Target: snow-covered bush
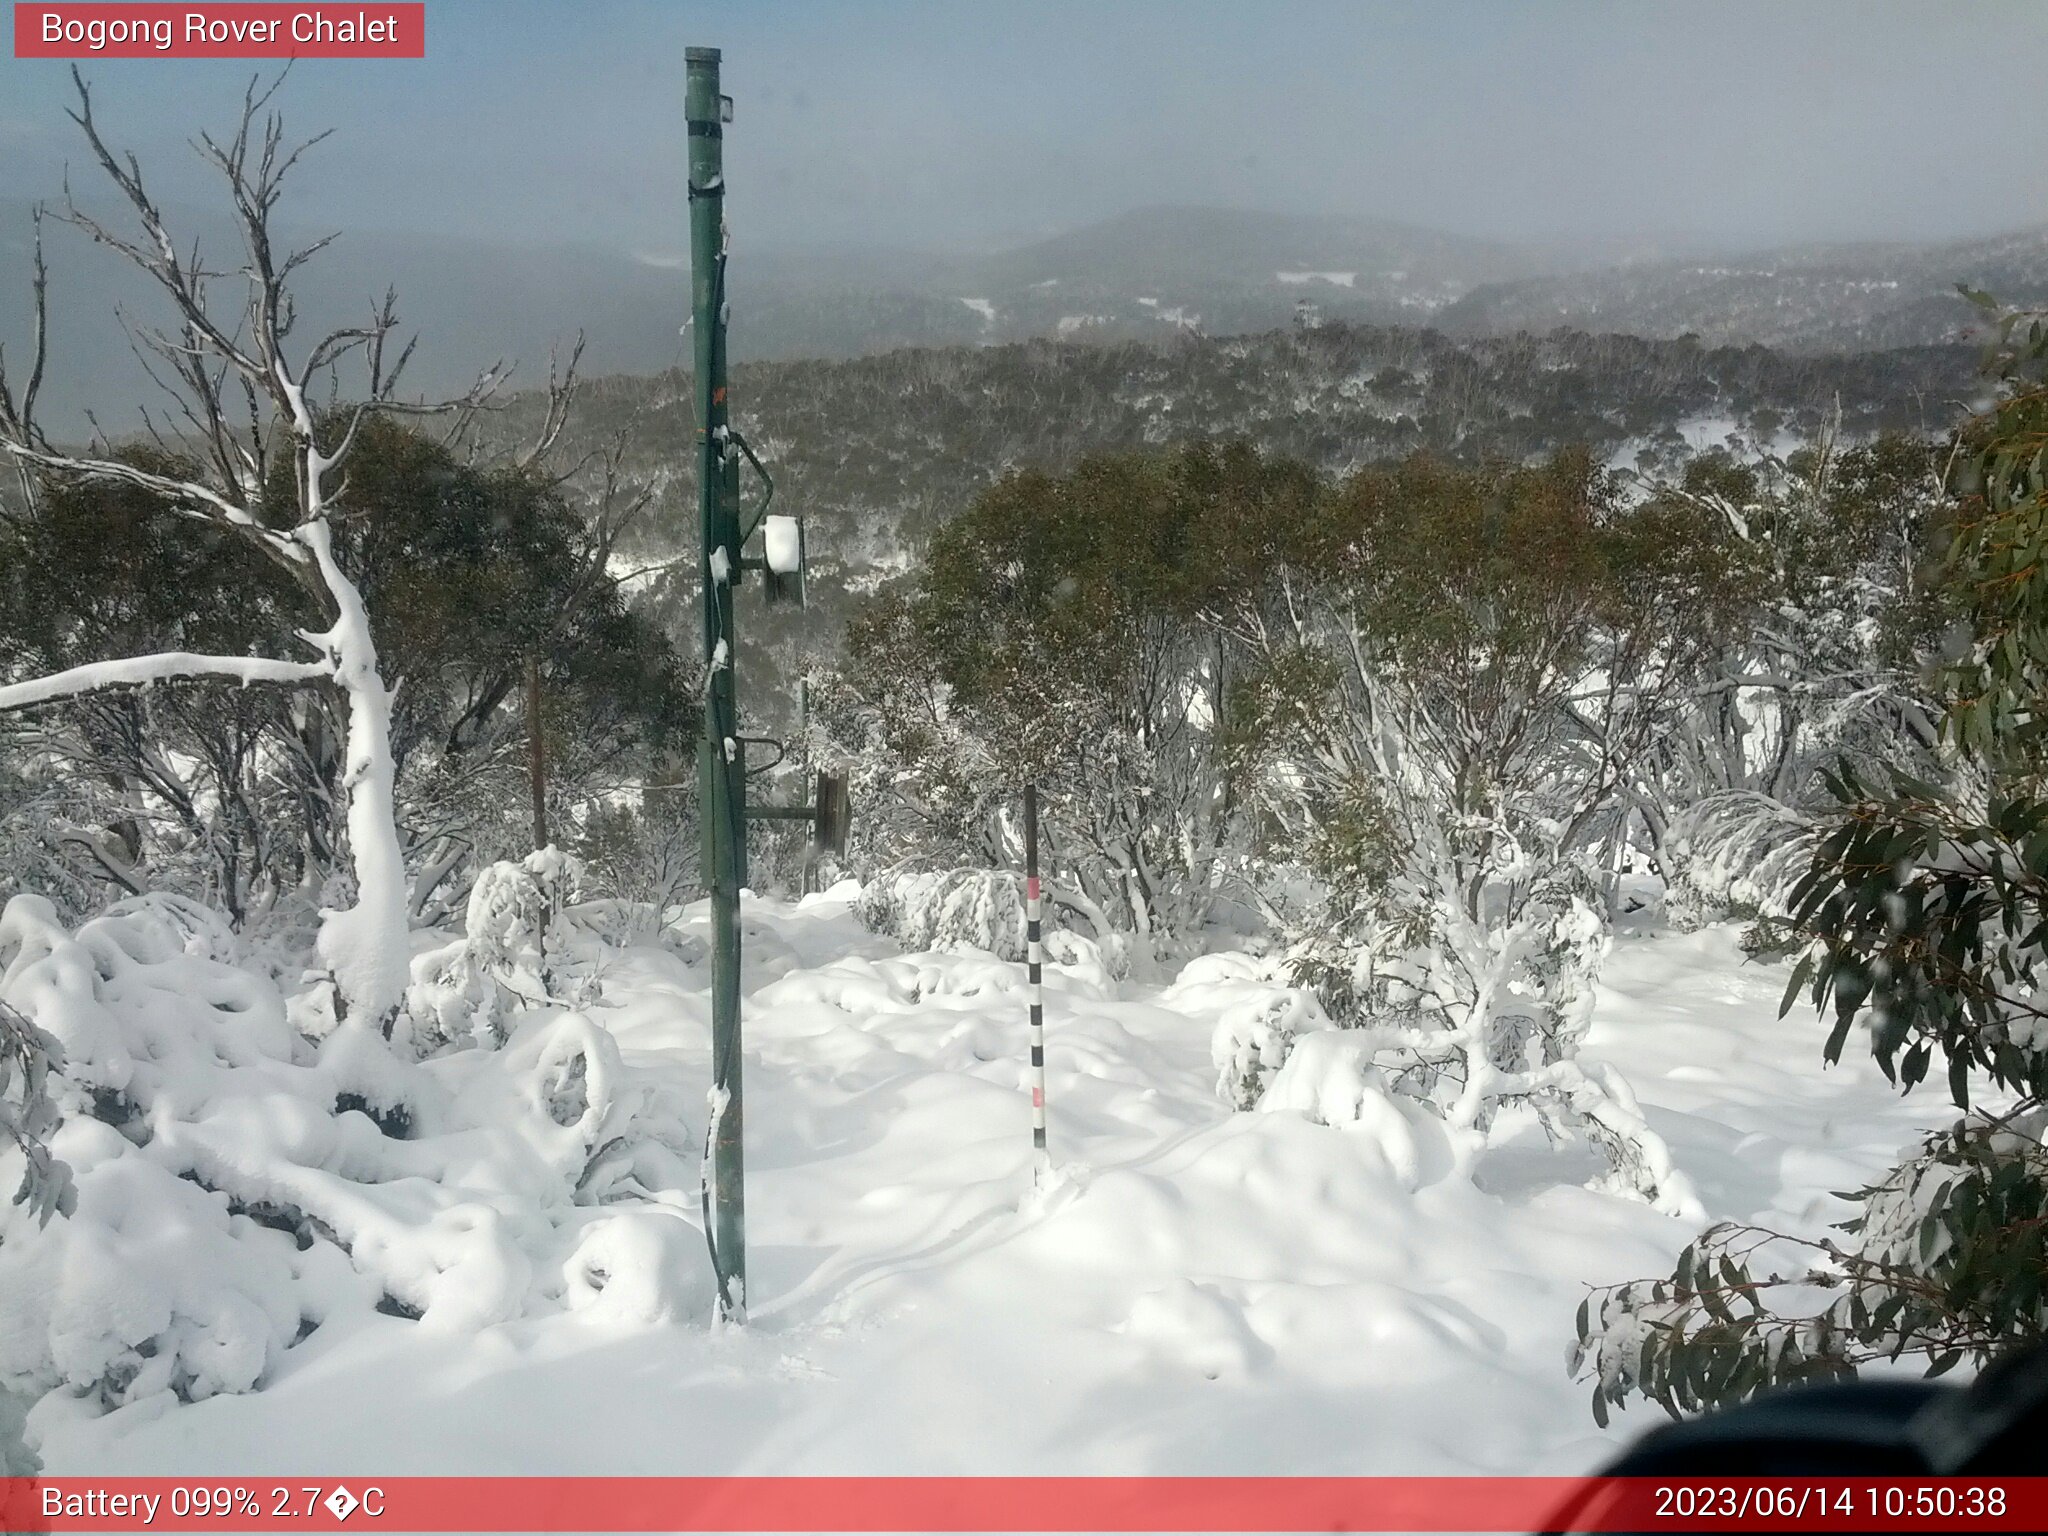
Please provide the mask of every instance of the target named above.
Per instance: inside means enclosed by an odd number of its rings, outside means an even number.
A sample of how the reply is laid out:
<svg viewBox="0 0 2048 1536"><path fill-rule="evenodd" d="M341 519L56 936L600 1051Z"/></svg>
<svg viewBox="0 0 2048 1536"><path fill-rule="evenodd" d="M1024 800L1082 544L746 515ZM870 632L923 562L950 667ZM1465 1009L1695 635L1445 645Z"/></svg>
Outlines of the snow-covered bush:
<svg viewBox="0 0 2048 1536"><path fill-rule="evenodd" d="M648 795L643 806L597 804L585 816L573 848L582 865L585 896L611 900L633 908L638 932L651 935L660 932L673 908L702 894L699 830L693 804L674 805L680 795Z"/></svg>
<svg viewBox="0 0 2048 1536"><path fill-rule="evenodd" d="M1532 1109L1555 1134L1589 1136L1607 1155L1614 1184L1672 1211L1692 1212L1694 1199L1621 1085L1578 1061L1606 948L1609 881L1630 765L1659 730L1663 703L1687 687L1689 655L1717 601L1694 535L1657 511L1623 508L1605 476L1585 456L1569 452L1538 468L1460 470L1423 458L1361 471L1293 526L1262 526L1243 564L1267 572L1220 617L1247 656L1236 700L1237 790L1262 813L1276 873L1295 894L1285 907L1258 884L1288 941L1294 979L1315 988L1338 1022L1374 1033L1376 1067L1396 1089L1432 1103L1469 1153L1484 1143L1504 1107Z"/></svg>
<svg viewBox="0 0 2048 1536"><path fill-rule="evenodd" d="M97 1412L165 1392L183 1401L259 1387L297 1339L337 1319L381 1310L437 1327L471 1328L539 1309L596 1304L642 1316L692 1313L708 1301L708 1284L685 1218L697 1183L696 1152L680 1088L625 1063L608 1032L577 1011L536 1011L515 1024L499 1050L455 1050L415 1063L359 1021L313 1038L297 1029L277 988L236 961L237 936L204 909L155 897L126 901L70 933L40 896L17 896L0 911L0 996L61 1046L65 1062L47 1081L64 1119L49 1144L77 1181L74 1214L43 1226L19 1207L0 1211L0 1386L42 1400L35 1417Z"/></svg>
<svg viewBox="0 0 2048 1536"><path fill-rule="evenodd" d="M968 947L984 950L1003 959L1020 962L1025 958L1027 921L1023 877L1008 871L964 868L940 871L892 871L877 876L864 886L858 909L863 922L875 931L888 934L912 952Z"/></svg>
<svg viewBox="0 0 2048 1536"><path fill-rule="evenodd" d="M1237 952L1200 957L1188 963L1160 999L1161 1005L1216 1015L1211 1038L1211 1059L1217 1073L1217 1094L1232 1109L1249 1110L1258 1104L1271 1076L1282 1068L1298 1035L1331 1027L1329 1020L1313 991L1277 982L1270 964Z"/></svg>
<svg viewBox="0 0 2048 1536"><path fill-rule="evenodd" d="M1926 745L1909 733L1895 743L1889 772L1840 767L1823 780L1832 805L1809 840L1786 918L1805 943L1784 1006L1805 995L1833 1025L1824 1049L1831 1061L1857 1032L1887 1077L1908 1090L1934 1074L1964 1117L1913 1150L1888 1176L1850 1197L1861 1207L1842 1240L1735 1226L1716 1227L1685 1252L1671 1277L1611 1286L1580 1309L1577 1369L1593 1378L1594 1413L1641 1392L1679 1414L1802 1377L1852 1374L1864 1365L1914 1355L1935 1375L1966 1361L1980 1365L2048 1339L2048 1044L2041 998L2048 974L2048 753L2040 727L2040 701L2048 680L2048 580L2037 554L2048 531L2048 486L2040 451L2048 421L2048 330L2041 315L1993 316L2003 398L1956 434L1949 471L1951 541L1935 587L1958 620L1947 658L1942 736L1960 760L1944 785L1917 774ZM1789 1247L1805 1262L1803 1271L1775 1262Z"/></svg>
<svg viewBox="0 0 2048 1536"><path fill-rule="evenodd" d="M1666 873L1665 912L1673 925L1685 931L1734 916L1777 926L1788 916L1793 888L1804 873L1812 851L1814 819L1809 814L1759 792L1736 790L1713 795L1679 812L1666 831L1660 855Z"/></svg>
<svg viewBox="0 0 2048 1536"><path fill-rule="evenodd" d="M1008 961L1023 963L1027 953L1027 918L1023 877L1007 870L955 869L942 871L889 871L870 880L862 889L856 910L867 927L893 937L910 953L966 949L982 950ZM1042 946L1046 961L1116 980L1131 974L1133 948L1128 935L1113 931L1093 939L1058 926L1048 914L1042 928Z"/></svg>
<svg viewBox="0 0 2048 1536"><path fill-rule="evenodd" d="M999 866L1016 853L1015 809L1024 783L1040 787L1049 898L1107 948L1121 935L1137 960L1172 955L1203 923L1237 857L1238 809L1224 787L1223 717L1232 657L1205 615L1233 574L1210 547L1225 524L1258 521L1265 502L1313 494L1313 476L1242 447L1194 444L1170 453L1094 456L1059 476L1026 471L1002 478L936 534L912 580L871 598L849 626L847 663L818 695L834 748L853 759L867 858Z"/></svg>
<svg viewBox="0 0 2048 1536"><path fill-rule="evenodd" d="M1394 1176L1411 1189L1454 1166L1454 1150L1445 1123L1426 1106L1394 1088L1383 1071L1373 1063L1374 1043L1358 1031L1319 1029L1302 1033L1256 1106L1261 1113L1293 1112L1319 1124L1342 1128L1369 1141Z"/></svg>
<svg viewBox="0 0 2048 1536"><path fill-rule="evenodd" d="M576 896L582 871L576 859L551 846L517 862L501 861L481 869L471 886L461 939L415 958L403 1012L405 1031L422 1054L457 1040L488 1046L503 1044L519 1012L549 1004L570 979L564 972L568 953L564 914Z"/></svg>
<svg viewBox="0 0 2048 1536"><path fill-rule="evenodd" d="M1830 433L1787 457L1740 463L1717 453L1696 458L1675 482L1649 488L1649 501L1687 519L1709 543L1734 609L1696 659L1691 688L1669 699L1662 728L1635 762L1627 798L1667 884L1670 914L1682 925L1739 917L1769 926L1782 908L1799 833L1827 808L1820 771L1837 763L1890 763L1926 777L1944 772L1938 741L1939 709L1920 664L1946 620L1942 603L1923 578L1941 511L1937 451L1927 442L1893 436L1844 450Z"/></svg>

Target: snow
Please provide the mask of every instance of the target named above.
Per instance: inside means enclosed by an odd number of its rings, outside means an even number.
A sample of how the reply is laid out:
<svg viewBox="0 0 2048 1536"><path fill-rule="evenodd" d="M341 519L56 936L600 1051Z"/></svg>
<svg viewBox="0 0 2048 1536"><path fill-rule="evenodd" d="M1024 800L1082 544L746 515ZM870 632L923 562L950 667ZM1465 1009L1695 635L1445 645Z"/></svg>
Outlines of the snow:
<svg viewBox="0 0 2048 1536"><path fill-rule="evenodd" d="M799 520L793 516L771 515L764 520L764 539L765 557L770 570L779 574L794 574L802 570L802 535Z"/></svg>
<svg viewBox="0 0 2048 1536"><path fill-rule="evenodd" d="M996 320L996 310L993 302L987 298L971 297L961 297L960 302L981 317L984 327L993 326Z"/></svg>
<svg viewBox="0 0 2048 1536"><path fill-rule="evenodd" d="M58 1391L35 1408L30 1429L51 1474L466 1473L1558 1473L1586 1468L1661 1414L1635 1408L1601 1433L1563 1367L1574 1311L1589 1285L1667 1270L1697 1226L1583 1185L1600 1159L1524 1126L1461 1173L1442 1152L1435 1123L1390 1097L1350 1040L1254 955L1205 955L1163 988L1113 980L1086 948L1051 944L1045 978L1053 1187L1033 1194L1023 967L972 948L905 955L856 921L854 886L795 902L745 901L751 1323L712 1331L695 1183L695 1098L709 1081L707 915L698 905L664 946L587 946L586 1000L518 1014L506 1044L407 1062L369 1031L295 1044L288 1000L231 963L232 935L191 915L121 911L69 939L30 900L10 907L0 990L66 1039L73 1072L121 1078L156 1105L148 1147L75 1113L56 1148L80 1170L80 1214L54 1244L6 1231L0 1293L0 1362L18 1383L24 1356L53 1341L64 1380L88 1378L139 1337L166 1340L201 1401L177 1403L148 1359L111 1408ZM1730 928L1624 933L1605 974L1584 1059L1621 1071L1710 1212L1813 1231L1847 1212L1831 1194L1877 1175L1941 1106L1932 1096L1898 1100L1865 1059L1823 1070L1819 1021L1775 1015L1784 969L1745 962ZM324 1240L301 1252L177 1171L256 1180L353 1232L355 1260ZM1296 1037L1256 1113L1234 1112L1218 1093L1218 1059L1259 1060L1276 1032ZM343 1086L415 1111L410 1139L383 1137L365 1116L297 1113ZM576 1192L618 1135L638 1137L636 1160ZM387 1315L371 1302L394 1286L423 1319Z"/></svg>
<svg viewBox="0 0 2048 1536"><path fill-rule="evenodd" d="M181 679L205 677L239 682L245 686L258 682L301 683L332 674L325 664L292 662L262 657L210 656L184 652L163 652L139 657L94 663L0 687L0 711L21 709L43 702L112 687L141 686Z"/></svg>
<svg viewBox="0 0 2048 1536"><path fill-rule="evenodd" d="M1292 285L1303 285L1315 281L1321 281L1334 286L1349 288L1355 287L1356 271L1276 271L1275 276L1280 283Z"/></svg>

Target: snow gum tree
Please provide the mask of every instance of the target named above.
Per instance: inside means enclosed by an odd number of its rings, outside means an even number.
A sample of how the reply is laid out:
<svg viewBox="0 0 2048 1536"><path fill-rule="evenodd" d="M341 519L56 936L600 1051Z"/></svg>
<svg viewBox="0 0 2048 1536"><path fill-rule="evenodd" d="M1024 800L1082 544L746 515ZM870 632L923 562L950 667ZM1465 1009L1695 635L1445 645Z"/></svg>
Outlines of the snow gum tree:
<svg viewBox="0 0 2048 1536"><path fill-rule="evenodd" d="M1997 362L2004 398L1956 435L1948 478L1950 538L1941 583L1960 620L1945 647L1943 740L1963 760L1947 784L1928 783L1896 769L1844 767L1829 779L1835 800L1789 902L1790 920L1807 943L1785 994L1788 1010L1802 994L1831 1019L1829 1061L1859 1032L1889 1078L1908 1090L1939 1068L1961 1118L1926 1140L1885 1177L1851 1197L1858 1210L1828 1238L1724 1224L1685 1250L1672 1276L1617 1285L1590 1298L1579 1314L1579 1369L1592 1381L1595 1416L1639 1393L1680 1414L1793 1380L1850 1375L1869 1363L1914 1358L1935 1375L1966 1361L1979 1365L2048 1335L2048 1011L2048 745L2039 710L2048 676L2048 432L2048 316L2005 315Z"/></svg>
<svg viewBox="0 0 2048 1536"><path fill-rule="evenodd" d="M1313 501L1317 483L1307 471L1263 461L1248 449L1200 447L1163 455L1090 458L1062 477L1027 471L1006 478L938 533L907 591L885 595L853 624L850 663L836 684L841 719L891 766L874 776L894 814L951 835L969 862L1013 862L1002 850L1018 787L1035 780L1046 797L1053 900L1097 930L1156 947L1200 923L1231 875L1237 814L1221 751L1221 727L1236 662L1230 643L1205 617L1231 582L1228 528L1265 521L1275 505Z"/></svg>
<svg viewBox="0 0 2048 1536"><path fill-rule="evenodd" d="M1427 1096L1476 1146L1506 1107L1531 1109L1555 1132L1589 1135L1607 1155L1615 1185L1680 1212L1692 1199L1619 1079L1577 1060L1607 939L1607 875L1623 824L1616 811L1629 776L1690 674L1697 637L1711 630L1719 583L1713 553L1662 507L1622 508L1585 454L1565 453L1542 467L1461 469L1423 457L1360 471L1292 524L1275 518L1248 530L1238 564L1256 574L1217 615L1246 658L1228 725L1240 791L1254 806L1276 879L1268 910L1290 937L1297 976L1316 987L1341 1023L1375 1032L1377 1061L1402 1088ZM1290 866L1313 877L1305 886L1284 880Z"/></svg>
<svg viewBox="0 0 2048 1536"><path fill-rule="evenodd" d="M411 409L396 392L411 345L393 346L399 323L390 294L363 323L297 346L290 278L329 241L294 249L279 246L271 225L286 179L310 144L290 145L268 91L251 86L232 136L199 139L199 151L225 182L242 242L236 265L216 268L196 246L180 246L133 157L116 153L99 131L88 86L74 71L78 101L70 113L129 216L120 229L71 203L57 216L131 263L169 304L171 325L131 332L139 360L170 404L169 430L193 450L190 467L149 466L99 447L77 452L55 445L37 424L35 406L46 363L45 272L38 244L34 287L37 324L30 366L17 381L0 374L0 448L12 457L31 502L43 477L108 482L154 492L195 523L242 540L297 584L324 614L325 627L299 633L306 657L208 654L179 650L84 664L0 687L0 710L192 677L333 687L343 702L342 816L354 886L351 899L324 912L316 945L348 1017L375 1025L391 1018L407 980L407 879L397 830L390 699L363 599L338 560L333 505L362 426L377 414ZM355 404L335 433L323 436L315 393L352 368ZM266 487L281 464L294 492L287 515L266 504ZM490 386L486 378L462 404L479 404Z"/></svg>
<svg viewBox="0 0 2048 1536"><path fill-rule="evenodd" d="M1939 706L1925 684L1920 663L1949 619L1939 589L1926 580L1942 504L1940 445L1896 436L1842 449L1828 433L1785 459L1740 463L1716 454L1692 461L1678 481L1655 489L1652 496L1674 516L1689 518L1722 564L1730 588L1725 623L1700 655L1698 673L1629 779L1627 799L1667 885L1667 909L1680 922L1746 914L1775 929L1808 852L1808 832L1829 803L1821 772L1840 760L1939 771Z"/></svg>
<svg viewBox="0 0 2048 1536"><path fill-rule="evenodd" d="M373 416L361 426L332 506L338 565L362 595L382 668L403 680L393 704L391 742L401 837L417 921L459 910L465 878L495 858L529 850L527 717L521 684L530 658L542 685L548 790L567 807L688 735L695 712L693 689L669 640L625 602L606 564L620 520L575 504L549 475L513 464L465 462L419 424ZM342 857L339 731L328 701L309 691L186 678L143 689L101 690L0 716L0 747L54 803L33 814L0 783L0 822L22 821L21 881L81 917L113 895L171 889L222 909L237 926L293 924ZM0 513L0 677L40 676L104 658L171 648L212 653L290 649L297 631L326 621L307 591L236 533L199 526L153 489L42 472L33 514ZM124 444L114 456L169 479L200 473L192 460L147 444ZM291 463L277 462L266 487L265 520L287 523L298 503ZM350 412L328 408L319 417L323 442L347 429Z"/></svg>

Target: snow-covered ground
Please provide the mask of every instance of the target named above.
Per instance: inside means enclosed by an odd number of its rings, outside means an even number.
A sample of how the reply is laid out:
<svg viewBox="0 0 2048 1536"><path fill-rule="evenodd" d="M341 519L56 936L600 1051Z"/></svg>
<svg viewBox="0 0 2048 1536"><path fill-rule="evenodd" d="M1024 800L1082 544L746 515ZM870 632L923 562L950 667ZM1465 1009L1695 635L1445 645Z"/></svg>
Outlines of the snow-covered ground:
<svg viewBox="0 0 2048 1536"><path fill-rule="evenodd" d="M1593 1164L1534 1139L1508 1142L1467 1179L1424 1160L1404 1177L1373 1135L1279 1112L1231 1113L1216 1095L1209 1040L1222 988L1118 986L1086 968L1048 968L1048 1096L1059 1181L1043 1198L1031 1195L1022 968L975 954L904 956L856 922L841 891L796 905L751 902L746 912L751 1325L715 1332L702 1316L647 1324L631 1304L544 1313L471 1331L356 1310L295 1345L263 1390L176 1407L166 1394L101 1417L53 1422L40 1450L49 1473L908 1473L1425 1473L1579 1471L1660 1415L1637 1408L1600 1433L1564 1367L1574 1310L1588 1285L1665 1269L1690 1230L1640 1205L1578 1186ZM1818 1022L1776 1015L1784 970L1745 963L1727 929L1623 936L1610 964L1588 1053L1624 1070L1714 1216L1762 1216L1811 1228L1842 1214L1831 1195L1883 1169L1937 1101L1897 1098L1857 1053L1824 1071ZM614 1032L626 1061L700 1093L708 1075L706 965L648 946L612 963L590 1016ZM666 1261L702 1269L695 1247Z"/></svg>

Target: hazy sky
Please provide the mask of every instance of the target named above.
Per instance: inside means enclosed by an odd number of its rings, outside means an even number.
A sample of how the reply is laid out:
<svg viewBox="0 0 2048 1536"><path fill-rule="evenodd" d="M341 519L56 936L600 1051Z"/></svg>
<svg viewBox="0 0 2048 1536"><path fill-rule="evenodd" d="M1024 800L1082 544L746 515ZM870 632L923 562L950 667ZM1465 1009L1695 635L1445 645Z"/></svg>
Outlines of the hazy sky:
<svg viewBox="0 0 2048 1536"><path fill-rule="evenodd" d="M296 66L284 99L294 127L337 130L300 180L293 213L320 223L592 242L659 256L682 249L682 55L685 44L721 45L738 116L727 137L731 217L747 243L846 242L968 248L1012 243L1145 204L1175 202L1371 215L1514 239L1569 240L1682 234L1743 246L1808 239L1949 237L2048 223L2047 4L2024 0L1962 2L1459 0L728 0L720 2L433 0L425 61L312 61ZM110 128L139 151L167 198L201 195L185 138L224 119L248 66L204 61L106 61L88 66ZM0 196L51 195L78 142L61 112L68 86L62 62L0 59Z"/></svg>

